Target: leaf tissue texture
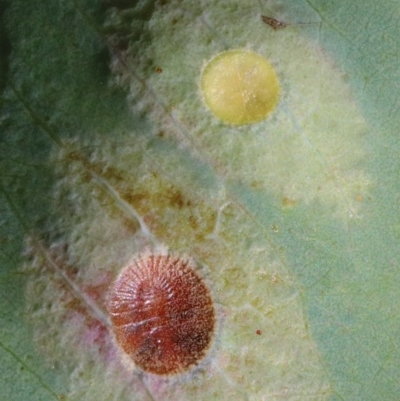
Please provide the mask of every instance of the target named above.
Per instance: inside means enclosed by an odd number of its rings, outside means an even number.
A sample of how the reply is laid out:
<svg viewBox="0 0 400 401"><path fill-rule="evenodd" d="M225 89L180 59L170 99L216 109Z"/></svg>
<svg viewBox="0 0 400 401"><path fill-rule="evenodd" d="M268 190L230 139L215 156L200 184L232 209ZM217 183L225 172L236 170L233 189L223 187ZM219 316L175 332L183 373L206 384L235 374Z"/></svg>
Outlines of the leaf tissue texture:
<svg viewBox="0 0 400 401"><path fill-rule="evenodd" d="M224 1L162 0L59 1L54 3L14 0L0 3L0 209L0 398L10 400L263 400L397 400L400 389L399 318L399 238L398 183L399 159L397 98L399 17L392 2L295 0ZM214 338L205 356L189 370L176 375L162 376L142 371L116 343L107 306L112 286L123 268L147 253L182 255L192 260L213 298L215 310ZM205 64L219 53L231 50L254 52L269 61L278 78L279 102L266 119L252 124L230 125L216 118L205 104L200 86ZM265 20L281 24L278 30Z"/></svg>

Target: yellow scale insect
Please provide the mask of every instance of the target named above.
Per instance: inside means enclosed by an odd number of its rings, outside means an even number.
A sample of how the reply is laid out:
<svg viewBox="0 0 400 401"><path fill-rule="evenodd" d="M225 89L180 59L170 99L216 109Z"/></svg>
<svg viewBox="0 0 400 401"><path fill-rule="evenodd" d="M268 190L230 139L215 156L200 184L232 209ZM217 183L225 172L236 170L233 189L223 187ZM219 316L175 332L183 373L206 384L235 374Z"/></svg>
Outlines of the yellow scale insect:
<svg viewBox="0 0 400 401"><path fill-rule="evenodd" d="M256 53L243 49L236 49L223 52L212 58L204 68L201 79L201 89L205 103L216 117L227 123L239 125L255 123L264 120L277 106L280 95L279 83L274 68L265 58Z"/></svg>

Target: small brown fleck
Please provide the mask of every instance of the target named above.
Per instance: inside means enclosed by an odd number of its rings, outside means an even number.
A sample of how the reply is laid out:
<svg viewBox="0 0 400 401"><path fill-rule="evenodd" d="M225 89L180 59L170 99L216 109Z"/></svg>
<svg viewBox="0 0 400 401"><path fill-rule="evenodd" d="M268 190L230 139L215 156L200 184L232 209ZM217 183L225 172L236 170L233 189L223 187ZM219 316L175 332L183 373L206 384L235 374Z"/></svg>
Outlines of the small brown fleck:
<svg viewBox="0 0 400 401"><path fill-rule="evenodd" d="M251 187L255 189L258 189L263 187L263 182L259 180L260 181L254 181L251 183Z"/></svg>
<svg viewBox="0 0 400 401"><path fill-rule="evenodd" d="M284 197L282 201L283 206L286 207L294 207L296 204L297 203L296 200L291 199L286 197Z"/></svg>
<svg viewBox="0 0 400 401"><path fill-rule="evenodd" d="M163 72L162 68L160 67L156 67L155 71L159 74Z"/></svg>
<svg viewBox="0 0 400 401"><path fill-rule="evenodd" d="M262 15L261 17L263 22L265 23L275 30L277 30L285 28L288 24L285 23L274 18Z"/></svg>
<svg viewBox="0 0 400 401"><path fill-rule="evenodd" d="M199 225L198 219L193 215L192 214L189 218L189 223L193 230L194 228L194 230L198 229Z"/></svg>
<svg viewBox="0 0 400 401"><path fill-rule="evenodd" d="M257 331L256 329L256 334L259 335L263 334L262 333L262 332L259 328Z"/></svg>
<svg viewBox="0 0 400 401"><path fill-rule="evenodd" d="M130 218L123 217L122 222L122 223L127 230L132 233L136 233L140 227L137 221Z"/></svg>
<svg viewBox="0 0 400 401"><path fill-rule="evenodd" d="M134 206L135 206L139 203L146 202L146 195L142 193L130 192L127 191L126 193L122 193L122 198L128 203Z"/></svg>
<svg viewBox="0 0 400 401"><path fill-rule="evenodd" d="M173 189L172 189L168 195L167 196L168 199L171 206L174 207L181 209L182 208L185 206L189 206L181 191Z"/></svg>

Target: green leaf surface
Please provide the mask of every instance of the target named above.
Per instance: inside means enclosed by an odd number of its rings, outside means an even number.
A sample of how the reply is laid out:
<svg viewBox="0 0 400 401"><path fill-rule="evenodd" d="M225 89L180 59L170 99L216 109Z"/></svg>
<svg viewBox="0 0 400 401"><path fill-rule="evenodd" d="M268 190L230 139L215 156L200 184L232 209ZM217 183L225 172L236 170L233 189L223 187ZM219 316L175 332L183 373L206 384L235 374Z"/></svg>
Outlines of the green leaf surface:
<svg viewBox="0 0 400 401"><path fill-rule="evenodd" d="M399 314L399 183L398 106L400 10L396 2L299 0L221 1L67 1L51 2L13 0L0 2L0 211L0 398L6 400L308 400L397 400L400 391ZM198 367L181 377L159 378L139 371L123 357L113 338L106 307L108 288L122 267L149 248L193 256L208 281L216 303L218 322L213 346ZM264 122L246 126L229 126L215 119L203 103L198 83L205 63L217 53L232 48L248 48L266 57L276 70L281 86L281 100L275 112ZM261 20L262 14L285 24L276 30Z"/></svg>

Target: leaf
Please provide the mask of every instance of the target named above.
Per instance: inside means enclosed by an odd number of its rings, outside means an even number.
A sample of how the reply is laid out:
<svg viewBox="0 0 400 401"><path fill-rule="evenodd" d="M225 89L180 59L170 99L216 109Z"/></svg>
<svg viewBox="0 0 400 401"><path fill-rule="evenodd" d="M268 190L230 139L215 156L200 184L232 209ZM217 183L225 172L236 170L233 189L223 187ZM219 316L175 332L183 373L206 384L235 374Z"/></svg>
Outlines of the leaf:
<svg viewBox="0 0 400 401"><path fill-rule="evenodd" d="M204 4L192 1L86 2L67 1L51 4L15 0L1 4L2 27L0 45L1 135L1 243L0 310L1 394L6 400L34 399L103 400L214 399L356 400L397 399L399 360L396 339L399 329L397 313L398 287L398 159L396 86L398 71L398 13L393 3L300 1L265 1L246 3L228 0ZM140 372L125 360L114 342L107 314L107 290L121 268L143 251L166 249L194 257L210 285L216 303L218 323L213 346L199 367L181 377L161 378ZM232 48L250 48L272 62L281 84L281 103L267 121L249 126L229 126L217 120L203 104L199 84L202 68L216 53ZM282 23L282 29L273 29L262 15Z"/></svg>

